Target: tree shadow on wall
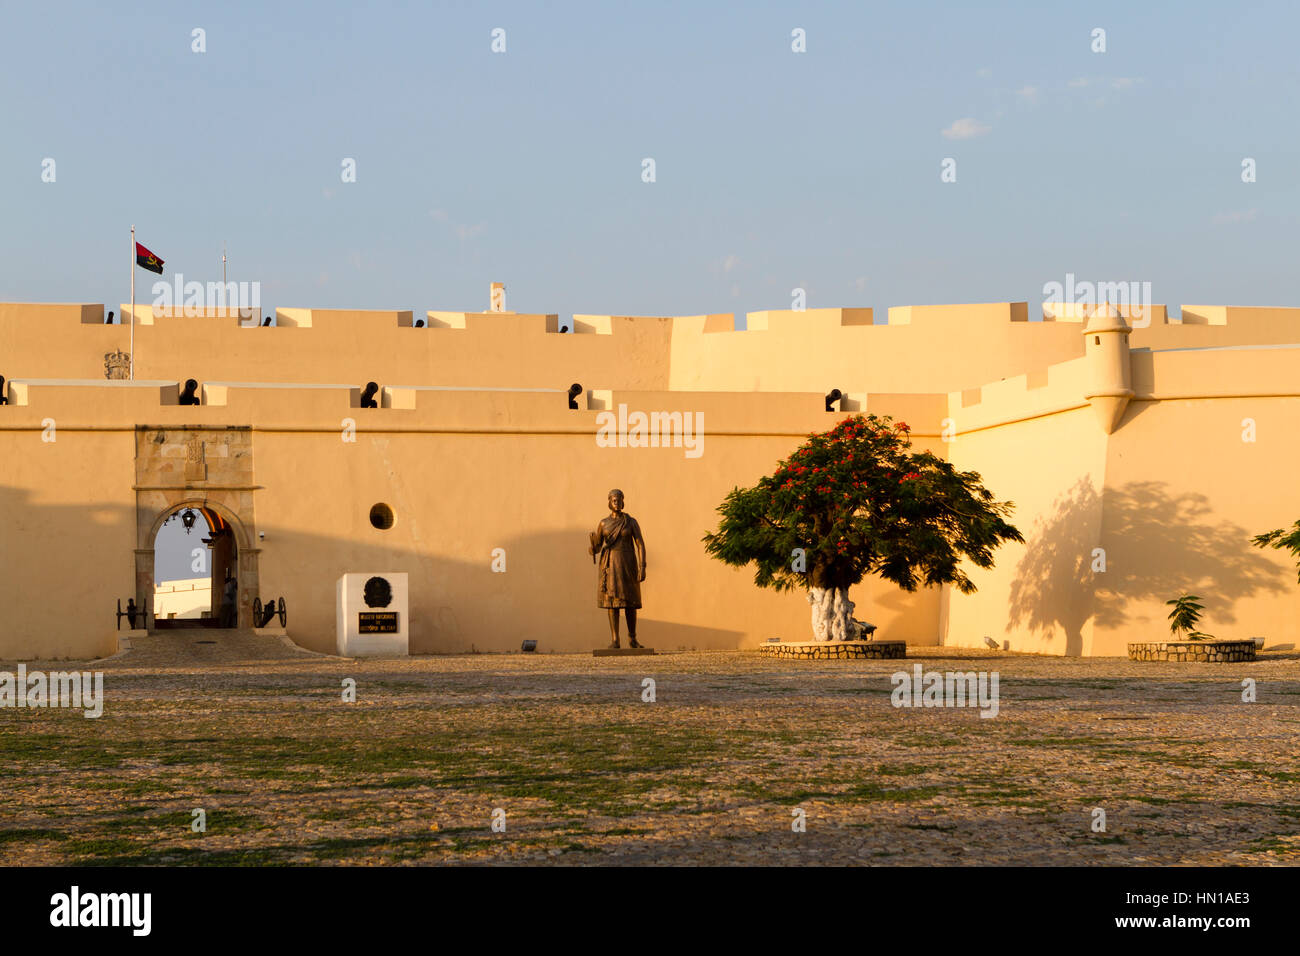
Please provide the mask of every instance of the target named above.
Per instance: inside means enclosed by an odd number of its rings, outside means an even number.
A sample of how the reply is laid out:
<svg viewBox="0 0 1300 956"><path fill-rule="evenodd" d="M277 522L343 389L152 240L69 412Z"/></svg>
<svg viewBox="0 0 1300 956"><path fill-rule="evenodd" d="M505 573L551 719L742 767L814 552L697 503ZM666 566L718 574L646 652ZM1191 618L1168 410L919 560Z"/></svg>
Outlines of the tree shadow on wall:
<svg viewBox="0 0 1300 956"><path fill-rule="evenodd" d="M1082 654L1082 630L1089 620L1102 627L1115 627L1126 621L1130 603L1153 599L1163 601L1189 592L1204 596L1210 614L1217 623L1234 623L1234 603L1262 591L1277 592L1286 588L1284 569L1251 546L1249 531L1225 519L1216 520L1209 498L1196 492L1169 493L1163 481L1135 481L1100 495L1085 477L1055 502L1055 514L1035 522L1011 586L1008 631L1022 627L1032 632L1063 630L1067 656ZM1092 570L1104 531L1110 546L1105 555L1105 572Z"/></svg>

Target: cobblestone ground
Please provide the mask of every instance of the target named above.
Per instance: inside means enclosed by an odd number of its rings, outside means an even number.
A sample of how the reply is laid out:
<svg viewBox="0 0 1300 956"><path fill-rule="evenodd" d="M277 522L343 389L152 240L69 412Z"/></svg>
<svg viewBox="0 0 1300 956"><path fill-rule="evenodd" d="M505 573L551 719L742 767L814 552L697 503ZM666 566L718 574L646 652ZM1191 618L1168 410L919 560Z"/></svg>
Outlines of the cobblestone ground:
<svg viewBox="0 0 1300 956"><path fill-rule="evenodd" d="M908 661L793 662L759 659L755 652L670 653L651 658L599 659L578 655L484 655L359 662L294 654L265 638L222 650L186 637L96 665L105 671L105 711L96 721L67 710L0 709L0 861L6 864L487 863L642 864L1246 864L1296 864L1300 855L1300 654L1273 652L1250 664L1140 664L1118 659L1077 660L913 647ZM996 670L1000 676L1000 713L988 720L969 709L892 707L890 674L920 662L926 670ZM1242 703L1242 679L1258 681L1258 702ZM345 678L356 679L357 703L341 702ZM206 810L207 833L192 832L193 809ZM495 808L505 810L505 833L489 828ZM1106 811L1106 831L1093 832L1094 807ZM655 703L641 700L646 677L655 679ZM806 832L792 832L795 808L805 812Z"/></svg>

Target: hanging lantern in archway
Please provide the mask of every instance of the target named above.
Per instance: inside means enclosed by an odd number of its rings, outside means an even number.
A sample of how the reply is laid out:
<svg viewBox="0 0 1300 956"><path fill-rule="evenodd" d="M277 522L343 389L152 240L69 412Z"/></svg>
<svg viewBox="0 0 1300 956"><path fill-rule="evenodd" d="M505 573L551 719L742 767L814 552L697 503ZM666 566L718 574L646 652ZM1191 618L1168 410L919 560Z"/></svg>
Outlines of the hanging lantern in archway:
<svg viewBox="0 0 1300 956"><path fill-rule="evenodd" d="M197 514L191 509L186 509L181 516L181 520L185 528L187 535L191 533L197 518Z"/></svg>

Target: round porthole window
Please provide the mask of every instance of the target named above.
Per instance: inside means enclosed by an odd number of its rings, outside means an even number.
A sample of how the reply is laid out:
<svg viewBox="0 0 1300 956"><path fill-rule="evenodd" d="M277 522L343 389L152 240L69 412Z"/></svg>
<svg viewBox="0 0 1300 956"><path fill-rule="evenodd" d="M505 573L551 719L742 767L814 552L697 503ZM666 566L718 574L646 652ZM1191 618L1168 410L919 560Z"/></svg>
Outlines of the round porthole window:
<svg viewBox="0 0 1300 956"><path fill-rule="evenodd" d="M372 506L369 516L372 526L380 530L387 530L392 528L395 521L395 517L393 511L389 505L381 502Z"/></svg>

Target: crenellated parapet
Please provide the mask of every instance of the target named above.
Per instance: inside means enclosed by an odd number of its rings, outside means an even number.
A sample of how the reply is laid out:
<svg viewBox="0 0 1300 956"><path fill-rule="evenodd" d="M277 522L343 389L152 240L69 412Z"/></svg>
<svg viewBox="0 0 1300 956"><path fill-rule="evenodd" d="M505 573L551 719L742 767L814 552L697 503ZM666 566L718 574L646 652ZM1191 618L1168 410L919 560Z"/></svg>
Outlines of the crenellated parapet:
<svg viewBox="0 0 1300 956"><path fill-rule="evenodd" d="M820 309L751 313L744 331L729 331L726 317L700 316L679 320L674 330L671 387L742 391L844 389L843 382L868 381L872 391L933 393L973 387L1081 355L1078 327L1052 322L1028 322L1028 304L1007 302L948 306L910 306L889 308L886 322L877 322L871 309Z"/></svg>
<svg viewBox="0 0 1300 956"><path fill-rule="evenodd" d="M7 380L128 378L133 346L136 380L165 381L299 383L340 382L351 388L444 386L481 389L603 387L664 391L844 394L836 408L852 412L867 394L947 395L1026 375L1030 381L1049 368L1083 358L1100 333L1081 334L1094 309L1078 303L1047 303L1033 310L1026 302L891 307L883 317L867 307L750 312L741 331L729 312L671 317L577 314L569 318L535 313L279 308L261 315L221 309L164 309L137 303L134 326L104 323L107 310L98 304L0 304L0 372ZM1181 320L1171 319L1165 305L1121 303L1113 307L1130 331L1105 331L1107 342L1122 334L1132 351L1282 345L1300 341L1300 309L1184 306ZM1085 386L1097 404L1119 405L1126 384L1108 381ZM1109 376L1120 372L1112 356ZM116 309L130 319L130 305Z"/></svg>
<svg viewBox="0 0 1300 956"><path fill-rule="evenodd" d="M259 326L257 316L241 317L237 311L211 310L191 315L136 305L137 325L104 325L104 306L0 305L0 374L11 379L106 379L134 349L135 379L156 380L194 378L200 381L338 382L475 387L566 387L575 382L646 388L668 387L672 319L608 317L609 334L560 334L561 325L554 314L275 309L273 326Z"/></svg>

